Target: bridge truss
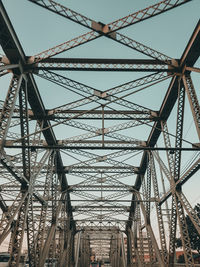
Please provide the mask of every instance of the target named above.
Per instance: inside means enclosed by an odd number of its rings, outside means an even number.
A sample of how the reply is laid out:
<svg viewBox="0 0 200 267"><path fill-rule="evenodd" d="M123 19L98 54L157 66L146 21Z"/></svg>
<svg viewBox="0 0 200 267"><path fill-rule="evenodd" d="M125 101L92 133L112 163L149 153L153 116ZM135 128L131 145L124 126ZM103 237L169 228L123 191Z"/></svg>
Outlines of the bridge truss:
<svg viewBox="0 0 200 267"><path fill-rule="evenodd" d="M194 1L184 0L165 0L108 24L100 23L82 15L52 0L27 0L31 6L37 5L46 12L52 12L66 20L70 20L89 31L79 36L32 56L25 54L1 0L0 1L0 44L2 48L2 54L0 58L0 74L3 87L9 81L7 93L0 103L0 206L1 210L0 233L0 245L7 242L10 255L9 266L19 266L23 247L27 248L30 266L44 266L47 258L51 267L56 259L57 266L88 267L93 254L99 259L110 261L111 267L140 266L175 266L175 240L179 232L182 242L186 266L194 266L185 215L189 216L200 235L200 221L184 191L185 185L197 175L200 167L200 111L198 97L192 77L194 72L199 80L200 69L196 66L200 52L200 21L196 26L187 45L180 58L174 59L120 33L122 29L160 15L173 9L178 10L182 4L192 5ZM139 53L144 59L103 58L67 57L66 53L96 39L106 39ZM136 78L111 88L101 89L98 83L94 87L69 77L72 72L77 74L82 71L107 73L116 72L137 73ZM65 91L65 97L58 106L46 107L41 96L40 86L47 89L54 87L56 92L51 97L56 98L60 89ZM185 138L188 122L192 131L192 138ZM162 89L162 102L156 101L156 94Z"/></svg>

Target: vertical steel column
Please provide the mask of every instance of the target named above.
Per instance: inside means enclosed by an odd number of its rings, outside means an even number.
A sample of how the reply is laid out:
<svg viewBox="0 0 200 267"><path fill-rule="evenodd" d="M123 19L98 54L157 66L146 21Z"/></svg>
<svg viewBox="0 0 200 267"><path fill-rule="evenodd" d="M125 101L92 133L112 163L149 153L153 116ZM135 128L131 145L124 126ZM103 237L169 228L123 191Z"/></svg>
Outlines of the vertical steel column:
<svg viewBox="0 0 200 267"><path fill-rule="evenodd" d="M80 247L81 233L80 231L77 235L77 239L75 253L75 267L78 267L79 259Z"/></svg>
<svg viewBox="0 0 200 267"><path fill-rule="evenodd" d="M28 192L26 192L22 198L21 191L17 196L15 200L12 205L11 205L6 213L3 213L0 224L0 246L2 243L11 231L11 229L13 233L13 228L15 224L15 220L14 220L16 215L19 211L24 201L27 196Z"/></svg>
<svg viewBox="0 0 200 267"><path fill-rule="evenodd" d="M167 266L168 256L166 242L164 225L163 218L162 210L160 205L159 204L157 200L155 204L156 208L157 216L159 230L160 238L160 242L162 254L163 261ZM153 184L154 194L154 196L158 201L160 197L159 192L157 177L156 172L154 160L153 156L151 152L148 153L149 157L149 163L151 167L151 173Z"/></svg>
<svg viewBox="0 0 200 267"><path fill-rule="evenodd" d="M169 266L173 266L175 258L175 242L176 234L177 222L177 218L176 207L174 198L177 196L173 195L172 198L171 213L170 232L169 241L168 262ZM173 189L174 183L174 158L173 154L168 151L167 152L167 156L169 168L170 176L171 176L170 181L170 185ZM171 147L171 144L169 136L168 131L167 123L163 121L162 120L161 125L163 133L164 141L166 147L169 148Z"/></svg>
<svg viewBox="0 0 200 267"><path fill-rule="evenodd" d="M43 248L39 261L39 267L43 267L49 251L50 245L54 236L56 230L57 224L57 222L61 209L63 203L62 202L64 199L64 193L62 193L60 198L54 214L53 214L51 227L48 234L46 241L43 247Z"/></svg>
<svg viewBox="0 0 200 267"><path fill-rule="evenodd" d="M57 261L58 262L59 262L59 258L64 249L64 228L63 224L60 223L58 227L58 241L56 245L55 252L55 257Z"/></svg>
<svg viewBox="0 0 200 267"><path fill-rule="evenodd" d="M69 257L70 261L69 267L70 265L70 267L74 267L75 261L74 263L74 258L75 254L74 256L75 250L74 251L75 245L75 237L74 239L75 235L75 232L72 226L72 240L70 246L70 259Z"/></svg>
<svg viewBox="0 0 200 267"><path fill-rule="evenodd" d="M114 243L113 241L114 245L114 266L115 266L119 267L117 266L118 264L118 260L117 245L117 235L115 232L114 237Z"/></svg>
<svg viewBox="0 0 200 267"><path fill-rule="evenodd" d="M194 225L194 226L199 234L200 236L200 219L197 214L194 210L184 194L182 193L184 192L178 192L176 193L177 195L179 200L182 204L182 205L186 211L189 217Z"/></svg>
<svg viewBox="0 0 200 267"><path fill-rule="evenodd" d="M89 264L89 237L90 236L86 235L85 244L85 266L88 266Z"/></svg>
<svg viewBox="0 0 200 267"><path fill-rule="evenodd" d="M83 267L84 259L84 246L83 242L84 238L83 239L83 234L81 235L80 244L80 267Z"/></svg>
<svg viewBox="0 0 200 267"><path fill-rule="evenodd" d="M136 212L137 210L135 206L135 211L133 220L133 224L131 228L129 228L131 238L132 246L132 263L135 262L141 261L139 260L138 259L138 252L136 242L137 244L137 223L136 225L137 217L137 212Z"/></svg>
<svg viewBox="0 0 200 267"><path fill-rule="evenodd" d="M22 149L22 153L23 173L26 178L30 183L30 175L31 177L30 170L30 150L31 149L27 148L30 144L29 139L29 131L28 112L28 105L27 86L27 81L23 80L22 83L22 85L19 92L19 100L20 118L20 122L21 134L22 140L21 138Z"/></svg>
<svg viewBox="0 0 200 267"><path fill-rule="evenodd" d="M136 235L135 237L136 233L133 234L133 231L130 229L129 229L131 237L132 242L136 257L136 263L138 267L142 267L142 262L141 262L137 246L137 237Z"/></svg>
<svg viewBox="0 0 200 267"><path fill-rule="evenodd" d="M50 244L48 255L48 259L49 265L53 265L53 260L55 259L56 245L57 236L58 230L58 224L57 227L55 229L54 234L52 240Z"/></svg>
<svg viewBox="0 0 200 267"><path fill-rule="evenodd" d="M48 258L51 263L52 260L55 256L55 246L57 230L59 215L57 215L57 209L59 198L58 200L59 194L58 184L59 178L58 180L58 175L54 174L53 177L51 191L51 205L52 219L51 224L54 225L55 225L54 230L51 241L49 243ZM61 201L61 205L60 212L62 211L63 204ZM55 169L57 172L56 159L55 161ZM64 199L64 196L63 197Z"/></svg>
<svg viewBox="0 0 200 267"><path fill-rule="evenodd" d="M61 267L65 267L72 266L74 263L74 233L75 235L74 225L71 224L71 218L69 217L67 218L67 222L65 225L65 234L64 245L64 249L62 253L59 262L60 260L60 265Z"/></svg>
<svg viewBox="0 0 200 267"><path fill-rule="evenodd" d="M150 222L150 196L148 196L147 191L145 184L145 179L143 179L142 183L142 187L143 195L146 201L148 200L148 202L144 206L145 208L146 213L147 211L147 216L146 218L149 224ZM149 253L150 263L153 263L154 261L154 253L153 249L152 240L151 240L148 228L146 228L147 235L148 247ZM150 172L150 168L148 163L147 174L147 178L150 179L151 179ZM149 183L150 185L150 182Z"/></svg>
<svg viewBox="0 0 200 267"><path fill-rule="evenodd" d="M119 233L116 233L116 267L121 267L120 264L120 244Z"/></svg>
<svg viewBox="0 0 200 267"><path fill-rule="evenodd" d="M12 250L12 241L14 237L14 230L16 222L16 221L17 220L13 221L13 225L11 231L9 243L8 250L8 252L11 256Z"/></svg>
<svg viewBox="0 0 200 267"><path fill-rule="evenodd" d="M20 118L21 133L22 139L22 147L23 145L22 151L23 173L29 182L29 187L26 186L28 185L22 185L22 190L28 190L30 195L29 200L28 212L27 219L27 241L28 247L29 263L30 267L36 266L35 265L36 252L35 235L35 228L33 214L33 183L34 185L33 176L33 172L32 174L30 170L31 168L31 159L30 150L31 149L27 148L30 144L29 139L29 129L28 108L28 103L27 86L27 82L28 81L24 80L20 91L19 92L19 96ZM35 162L32 163L35 164Z"/></svg>
<svg viewBox="0 0 200 267"><path fill-rule="evenodd" d="M27 241L28 245L29 261L29 266L32 267L37 266L35 265L36 257L36 239L35 241L36 235L34 234L36 234L34 218L33 209L34 209L33 204L33 196L34 195L30 194L30 198L28 210L27 221Z"/></svg>
<svg viewBox="0 0 200 267"><path fill-rule="evenodd" d="M138 199L140 200L140 204L141 208L144 218L145 222L145 226L148 231L149 234L155 251L156 255L157 258L160 265L158 266L163 267L165 267L166 266L162 259L162 258L157 242L151 226L147 218L149 216L146 213L145 207L142 201L142 199L140 195L138 193Z"/></svg>
<svg viewBox="0 0 200 267"><path fill-rule="evenodd" d="M72 232L69 230L68 230L65 237L64 248L64 249L61 255L59 262L60 262L60 266L63 267L67 267L69 266L70 256L70 245L72 238Z"/></svg>
<svg viewBox="0 0 200 267"><path fill-rule="evenodd" d="M0 151L1 153L4 145L4 144L8 131L13 113L18 95L21 85L23 78L21 74L19 77L15 75L14 75L13 76L10 83L8 91L0 116Z"/></svg>
<svg viewBox="0 0 200 267"><path fill-rule="evenodd" d="M138 239L138 202L135 207L134 222L133 226L133 230L131 230L131 234L132 238L133 246L135 253L136 258L138 265L138 266L142 266L142 264L138 248L138 242L139 244Z"/></svg>
<svg viewBox="0 0 200 267"><path fill-rule="evenodd" d="M144 246L143 241L144 237L143 236L142 231L141 216L139 203L137 203L137 219L139 234L139 241L138 239L139 245L139 252L142 265L143 267L145 263L143 262L145 262L144 259Z"/></svg>
<svg viewBox="0 0 200 267"><path fill-rule="evenodd" d="M175 150L174 161L173 176L171 180L172 194L172 204L171 227L170 236L169 259L169 264L174 265L175 244L176 232L176 222L178 216L179 227L181 235L182 245L183 243L184 256L187 267L194 264L192 255L190 242L184 212L182 205L177 196L176 192L181 192L181 187L175 188L174 184L177 182L180 177L181 154L181 150ZM177 118L176 135L175 147L181 148L182 144L183 124L184 109L185 97L185 90L179 80L179 89Z"/></svg>
<svg viewBox="0 0 200 267"><path fill-rule="evenodd" d="M82 266L87 266L87 236L85 232L82 234L81 243L81 248L82 246L81 253L81 260Z"/></svg>
<svg viewBox="0 0 200 267"><path fill-rule="evenodd" d="M131 266L132 262L132 245L130 231L128 228L126 232L127 238L127 265L128 267Z"/></svg>
<svg viewBox="0 0 200 267"><path fill-rule="evenodd" d="M23 174L24 176L30 184L30 151L26 147L29 143L29 134L28 117L27 94L27 90L26 81L22 78L19 94L20 119L21 132L22 140L21 139L22 145L22 152ZM11 251L11 254L9 262L9 266L19 266L20 259L21 255L21 250L23 242L24 235L25 229L25 224L27 223L29 206L33 205L32 204L32 199L31 192L27 194L27 195L19 211L19 212L13 235ZM28 186L31 186L24 182L21 186L21 192L22 196L25 195L28 190ZM32 253L34 255L35 249L33 240L33 246L29 246L29 250L30 264L32 259ZM27 229L27 238L29 235L29 229ZM34 238L34 235L30 234L30 236ZM29 244L29 238L28 239Z"/></svg>
<svg viewBox="0 0 200 267"><path fill-rule="evenodd" d="M39 249L37 247L37 239L40 234L39 233L39 228L37 234L36 233L33 211L34 211L33 202L33 192L35 184L36 179L47 160L48 160L51 153L51 150L47 151L39 161L37 163L38 157L38 150L34 151L34 150L30 152L30 164L31 168L30 179L29 192L31 196L30 199L30 203L28 213L27 222L27 226L28 250L30 255L29 256L29 262L30 266L37 266L38 262L39 254L41 250L41 246ZM38 144L41 138L41 132L37 130L41 129L38 123L36 121L35 131L35 135L34 133L32 140L31 138L31 142L33 145ZM28 121L28 113L27 116L27 120L26 124ZM48 202L47 198L44 199ZM28 112L28 107L27 109L27 114ZM44 206L44 204L41 205ZM38 253L37 255L37 249Z"/></svg>
<svg viewBox="0 0 200 267"><path fill-rule="evenodd" d="M183 75L182 80L183 78L183 83L188 97L191 109L197 132L200 141L200 108L198 100L193 83L190 75Z"/></svg>
<svg viewBox="0 0 200 267"><path fill-rule="evenodd" d="M58 263L59 265L60 254L61 256L64 250L65 233L65 226L67 221L66 210L66 202L64 202L61 211L61 216L59 220L58 229L59 233L58 242L56 249L56 254L55 259L56 257Z"/></svg>
<svg viewBox="0 0 200 267"><path fill-rule="evenodd" d="M116 233L113 233L111 241L111 257L112 261L111 262L111 266L116 266L117 259L117 255L116 251L117 253L116 242Z"/></svg>
<svg viewBox="0 0 200 267"><path fill-rule="evenodd" d="M19 211L14 230L13 235L12 243L11 254L9 262L9 266L12 267L18 267L20 262L21 252L22 245L24 240L24 235L27 219L28 210L30 199L30 194L27 194L27 195ZM25 196L23 195L27 193L26 192L22 192L22 196Z"/></svg>
<svg viewBox="0 0 200 267"><path fill-rule="evenodd" d="M122 267L126 267L127 266L126 259L125 246L124 241L124 237L122 232L121 235L121 246L122 260Z"/></svg>
<svg viewBox="0 0 200 267"><path fill-rule="evenodd" d="M162 167L164 164L161 160L159 155L158 152L154 152L156 153L153 153L154 157L156 158L158 163L160 167L160 173L162 184L163 193L165 196L166 192L165 182L164 180ZM165 215L167 216L167 220L169 231L170 229L170 215L168 202L166 199L165 204L165 209L166 213ZM169 180L170 182L170 177L167 177ZM163 164L160 163L162 162Z"/></svg>
<svg viewBox="0 0 200 267"><path fill-rule="evenodd" d="M151 166L149 162L149 157L148 159L148 163L147 174L147 178L146 193L146 201L147 199L146 206L146 212L148 223L150 223L150 206L151 190Z"/></svg>
<svg viewBox="0 0 200 267"><path fill-rule="evenodd" d="M48 201L50 193L50 188L52 184L54 167L55 157L55 152L52 152L51 156L49 158L47 168L45 183L44 188L43 198L47 200L47 204L46 205L42 205L40 215L40 219L38 228L36 250L36 264L39 265L39 260L44 247L44 243L45 233L47 230L46 225L48 206Z"/></svg>

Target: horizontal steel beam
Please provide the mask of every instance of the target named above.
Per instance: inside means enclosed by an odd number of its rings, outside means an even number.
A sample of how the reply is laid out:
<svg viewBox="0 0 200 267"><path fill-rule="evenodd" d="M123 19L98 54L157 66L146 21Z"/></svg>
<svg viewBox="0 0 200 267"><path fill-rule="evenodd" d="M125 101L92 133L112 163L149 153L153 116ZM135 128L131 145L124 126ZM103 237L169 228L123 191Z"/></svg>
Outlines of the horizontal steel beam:
<svg viewBox="0 0 200 267"><path fill-rule="evenodd" d="M110 209L108 208L115 209L123 209L125 210L129 207L125 206L117 206L111 205L113 206L109 206L97 205L99 206L91 205L86 205L82 206L83 205L79 206L72 206L73 210L86 209L91 209L89 208L96 209L102 209L100 208L106 209Z"/></svg>
<svg viewBox="0 0 200 267"><path fill-rule="evenodd" d="M39 63L38 64L48 63L49 64L60 63L60 64L64 63L89 64L140 64L147 65L151 64L158 65L165 65L167 66L172 64L172 61L170 60L164 62L159 60L153 59L126 59L106 58L59 58L53 57L55 58L48 58L44 59Z"/></svg>
<svg viewBox="0 0 200 267"><path fill-rule="evenodd" d="M130 200L114 199L92 199L92 202L110 202L108 203L115 202L130 202L128 203L134 202L138 202L136 203L143 202L158 202L158 200L157 200L153 198L154 199L146 200ZM78 201L83 202L81 201L85 202L88 202L88 199L71 199L72 202L80 202Z"/></svg>
<svg viewBox="0 0 200 267"><path fill-rule="evenodd" d="M29 109L28 112L29 115L29 119L34 120L54 120L58 119L60 120L64 119L64 120L68 119L79 120L83 119L86 120L103 120L101 119L108 120L141 120L139 121L145 120L149 120L156 121L160 119L156 114L156 110L151 113L144 112L140 111L124 110L103 110L105 111L99 110L73 110L51 109L47 109L46 111L46 115L42 114L34 114L32 110ZM14 111L14 115L11 117L14 119L18 119L20 118L19 113L19 109L15 108ZM2 111L1 107L0 109L0 113Z"/></svg>
<svg viewBox="0 0 200 267"><path fill-rule="evenodd" d="M85 146L84 149L91 150L119 150L117 149L124 150L135 150L135 151L139 150L143 151L147 151L151 150L151 151L155 150L162 151L171 151L173 154L174 152L175 151L200 151L200 148L192 146L193 147L173 147L169 148L165 147L151 147L145 146L147 147L138 146L134 147L126 146L120 147L122 146L107 146L103 145L105 146ZM26 146L26 148L29 148L33 150L40 149L53 149L60 150L81 149L84 147L79 145L75 146L70 144L71 145L35 145L37 146L32 145ZM16 149L24 147L23 145L16 145L12 144L14 145L6 145L3 147L8 148L16 148ZM106 144L105 141L104 144Z"/></svg>
<svg viewBox="0 0 200 267"><path fill-rule="evenodd" d="M43 60L38 63L29 65L27 63L25 66L25 71L37 72L39 70L56 70L87 71L128 71L159 72L170 72L168 73L180 72L180 69L177 67L171 67L172 63L171 60L164 62L158 60L150 59L115 59L81 58L48 58Z"/></svg>
<svg viewBox="0 0 200 267"><path fill-rule="evenodd" d="M44 59L38 63L32 64L28 64L25 62L31 61L31 57L26 57L26 60L23 65L24 72L28 73L31 72L37 72L40 70L68 70L79 71L77 70L86 71L86 70L91 71L145 71L167 72L174 73L174 72L178 73L182 70L178 67L172 66L176 60L175 59L171 60L162 61L154 59L117 59L85 58L48 58ZM13 70L15 72L20 70L20 64L10 64L10 59L5 56L0 58L0 62L4 63L4 66L0 67L3 69Z"/></svg>

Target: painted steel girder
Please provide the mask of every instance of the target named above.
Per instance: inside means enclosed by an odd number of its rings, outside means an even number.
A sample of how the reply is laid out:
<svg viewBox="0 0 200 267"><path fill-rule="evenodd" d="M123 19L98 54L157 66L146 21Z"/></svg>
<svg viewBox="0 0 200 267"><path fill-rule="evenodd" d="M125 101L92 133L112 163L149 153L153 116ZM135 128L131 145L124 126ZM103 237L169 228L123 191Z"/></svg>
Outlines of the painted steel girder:
<svg viewBox="0 0 200 267"><path fill-rule="evenodd" d="M158 202L155 202L156 209L157 213L158 224L160 236L160 243L162 251L162 258L164 263L167 264L168 256L166 241L165 234L165 230L163 218L163 215L161 207ZM159 191L158 182L155 165L154 159L152 153L149 153L149 162L151 173L151 177L153 185L154 193L154 197L157 199L159 199Z"/></svg>
<svg viewBox="0 0 200 267"><path fill-rule="evenodd" d="M27 111L29 112L29 119L31 120L35 120L39 118L42 120L46 119L52 121L55 119L63 119L63 120L67 119L92 120L102 120L102 110L94 110L90 111L84 110L61 110L57 109L51 109L47 110L47 114L49 114L49 115L42 116L38 115L37 118L33 114L31 110ZM136 120L150 120L152 121L159 120L159 118L150 114L144 113L145 112L126 110L119 110L119 114L117 111L113 110L104 110L104 120L131 120L129 119ZM16 118L16 120L12 120L10 126L10 128L20 125L18 110L14 110L15 115L11 118ZM16 134L15 133L16 139L20 136ZM11 136L11 132L7 133ZM80 116L75 116L80 113ZM0 109L1 113L2 109Z"/></svg>
<svg viewBox="0 0 200 267"><path fill-rule="evenodd" d="M24 201L27 196L27 193L24 194L22 198L21 195L21 193L19 193L13 202L13 204L8 208L7 212L3 213L3 215L1 219L0 226L0 234L1 232L0 245L11 231L12 229L11 225L13 224L16 215L20 209Z"/></svg>
<svg viewBox="0 0 200 267"><path fill-rule="evenodd" d="M26 64L26 57L19 41L2 3L0 0L0 27L1 31L0 32L0 43L4 52L6 56L9 60L11 64L18 64L18 63L22 64L22 71L23 69L23 65ZM28 101L35 115L38 112L45 115L46 112L36 84L32 74L26 74L27 81ZM43 131L43 133L48 144L56 144L56 139L53 131L51 127L50 128L50 124L47 120L43 120L43 127L49 128ZM68 187L66 176L63 173L62 182L62 190L65 191ZM63 165L61 157L58 151L57 161L57 165L62 167ZM68 211L70 214L70 201L68 207ZM20 75L21 73L16 72ZM68 193L69 200L70 198ZM39 119L40 123L42 123Z"/></svg>
<svg viewBox="0 0 200 267"><path fill-rule="evenodd" d="M43 1L45 0L40 1L28 0L41 6L82 25L90 29L91 29L102 35L94 35L94 32L90 32L83 35L70 41L57 46L52 49L47 50L33 57L33 59L30 59L30 63L36 62L48 57L55 55L76 46L92 40L97 38L103 35L116 41L121 43L149 56L154 57L163 61L169 60L170 58L142 44L115 32L116 31L144 20L167 11L173 8L181 5L192 0L177 0L179 1L172 0L168 1L168 0L161 1L161 2L140 11L134 13L123 18L105 25L102 23L98 23L79 14L51 0Z"/></svg>
<svg viewBox="0 0 200 267"><path fill-rule="evenodd" d="M116 166L82 166L75 166L71 165L73 166L65 167L65 171L67 171L69 173L77 173L82 172L84 173L105 172L105 171L109 173L128 172L134 173L135 172L135 168L134 166L127 168L127 165L126 167Z"/></svg>
<svg viewBox="0 0 200 267"><path fill-rule="evenodd" d="M180 60L180 66L184 66L186 64L191 64L192 67L195 64L199 57L200 53L199 49L200 45L200 20L197 24L196 28L195 28L189 41L186 48L183 53ZM173 77L170 84L167 92L163 101L159 113L158 111L158 116L162 118L163 118L164 121L168 119L177 99L178 95L178 90L177 92L178 84L178 77ZM160 122L155 122L155 123L149 136L147 143L149 146L154 147L161 133L161 126ZM141 162L140 167L141 173L145 173L146 172L147 164L147 152L144 152ZM141 186L142 178L139 174L136 180L135 187L138 191L139 190ZM134 211L134 207L132 207L133 213Z"/></svg>
<svg viewBox="0 0 200 267"><path fill-rule="evenodd" d="M2 1L0 1L0 26L1 24L0 31L0 42L5 54L9 60L13 64L18 64L19 62L20 61L25 62L25 55L17 36L12 25L4 7L2 3Z"/></svg>
<svg viewBox="0 0 200 267"><path fill-rule="evenodd" d="M108 24L106 28L108 27L110 32L122 29L126 27L142 21L149 18L157 15L167 11L177 6L179 6L192 0L181 0L177 1L173 0L167 1L169 0L165 0L153 5L122 18ZM88 28L93 29L92 23L94 23L94 21L66 7L51 0L27 0L34 3L58 14L71 20L84 26Z"/></svg>
<svg viewBox="0 0 200 267"><path fill-rule="evenodd" d="M184 185L188 180L189 179L200 169L200 159L197 159L196 163L195 161L194 163L180 178L175 184L174 186L177 187L182 187L182 185ZM159 204L162 205L172 194L172 189L170 189L160 200Z"/></svg>
<svg viewBox="0 0 200 267"><path fill-rule="evenodd" d="M3 149L3 145L7 136L9 127L11 122L11 120L15 107L16 101L22 84L23 78L21 74L20 77L13 75L8 91L0 116L0 130L1 146L1 150Z"/></svg>
<svg viewBox="0 0 200 267"><path fill-rule="evenodd" d="M191 77L188 75L184 76L183 77L183 83L188 96L189 101L191 109L197 132L200 141L200 108L199 103L194 87Z"/></svg>
<svg viewBox="0 0 200 267"><path fill-rule="evenodd" d="M26 71L30 71L36 74L41 70L51 71L55 70L66 71L104 71L108 72L109 71L132 72L165 72L170 74L173 73L177 73L180 71L177 66L177 68L173 68L168 65L171 61L167 64L168 63L163 63L156 60L133 60L127 59L123 60L103 59L105 60L99 59L84 59L54 58L49 58L34 64L24 66ZM10 69L8 64L6 68Z"/></svg>
<svg viewBox="0 0 200 267"><path fill-rule="evenodd" d="M102 104L97 100L102 99L108 102L105 102L105 106L111 103L117 103L128 108L132 110L149 114L156 116L156 112L147 108L142 106L123 99L117 97L116 94L128 91L128 90L142 86L151 86L154 82L158 82L166 79L170 77L164 74L160 73L154 73L143 77L109 89L104 92L92 87L78 82L56 73L49 71L43 71L37 76L44 78L61 86L65 88L71 88L71 90L80 94L81 91L84 94L81 96L89 95L93 97L92 101L100 104L98 108L102 108ZM62 106L62 110L70 109L69 108L70 103ZM97 107L92 110L97 110ZM52 112L57 109L53 109ZM51 114L51 111L48 113Z"/></svg>
<svg viewBox="0 0 200 267"><path fill-rule="evenodd" d="M87 227L92 231L93 228L98 231L98 230L102 231L109 232L111 231L113 227L115 227L119 230L120 230L119 226L120 227L124 230L125 230L125 224L126 220L122 221L123 220L117 220L119 221L113 220L103 221L99 222L99 220L95 220L92 219L88 220L76 220L77 227L77 231L78 230L84 229L84 227Z"/></svg>
<svg viewBox="0 0 200 267"><path fill-rule="evenodd" d="M78 166L84 166L89 164L93 164L101 162L107 163L108 164L117 166L123 168L132 168L133 166L124 162L120 162L119 160L116 160L116 158L127 154L130 154L130 152L119 151L103 155L99 156L98 154L89 152L88 151L72 149L70 152L71 153L78 155L80 155L87 158L87 160L83 160L82 162L76 164L70 165L75 167ZM136 167L135 169L135 173L137 171Z"/></svg>
<svg viewBox="0 0 200 267"><path fill-rule="evenodd" d="M28 208L30 199L30 195L28 193L20 209L17 217L16 224L14 228L14 233L12 237L13 239L12 238L11 256L9 260L9 266L16 267L14 266L19 266L21 251L25 229L26 224L27 220ZM21 193L23 199L23 193Z"/></svg>

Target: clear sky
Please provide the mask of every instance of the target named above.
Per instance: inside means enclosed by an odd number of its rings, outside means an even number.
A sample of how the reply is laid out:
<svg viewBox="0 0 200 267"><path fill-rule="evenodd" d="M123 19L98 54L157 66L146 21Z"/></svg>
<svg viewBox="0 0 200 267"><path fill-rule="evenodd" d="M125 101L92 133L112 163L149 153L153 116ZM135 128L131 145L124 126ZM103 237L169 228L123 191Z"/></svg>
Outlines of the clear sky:
<svg viewBox="0 0 200 267"><path fill-rule="evenodd" d="M89 30L64 18L60 17L41 8L26 0L2 0L21 43L24 50L27 56L31 56L66 41L74 38L89 31ZM180 58L199 19L200 9L200 0L192 0L191 2L160 15L137 24L131 26L120 31L123 34L173 58ZM56 1L96 21L106 24L122 17L159 2L154 0L103 0L99 1L95 0L61 0ZM60 55L61 57L126 58L146 58L145 56L104 37L84 45L66 52ZM109 72L105 73L89 72L67 72L66 76L70 78L94 87L103 91L141 76L141 74L131 73L115 73ZM63 104L71 97L64 89L54 86L36 77L38 83L41 96L47 108L53 108ZM145 95L139 94L134 97L133 101L145 106L158 110L170 81L163 83L163 90L160 86L152 90L147 90ZM193 186L198 183L200 179L196 176L188 182L184 192L193 205L200 200L199 186ZM184 138L192 142L198 142L197 138L191 126L191 114L187 113L185 126ZM200 99L200 83L199 74L192 74L197 93ZM4 88L0 97L0 101L4 99L9 77L2 78L0 83ZM147 136L143 133L135 131L136 137L145 139ZM61 139L62 134L60 130L56 132ZM200 59L195 65L200 68ZM174 122L173 115L169 124ZM189 158L185 157L185 164Z"/></svg>

